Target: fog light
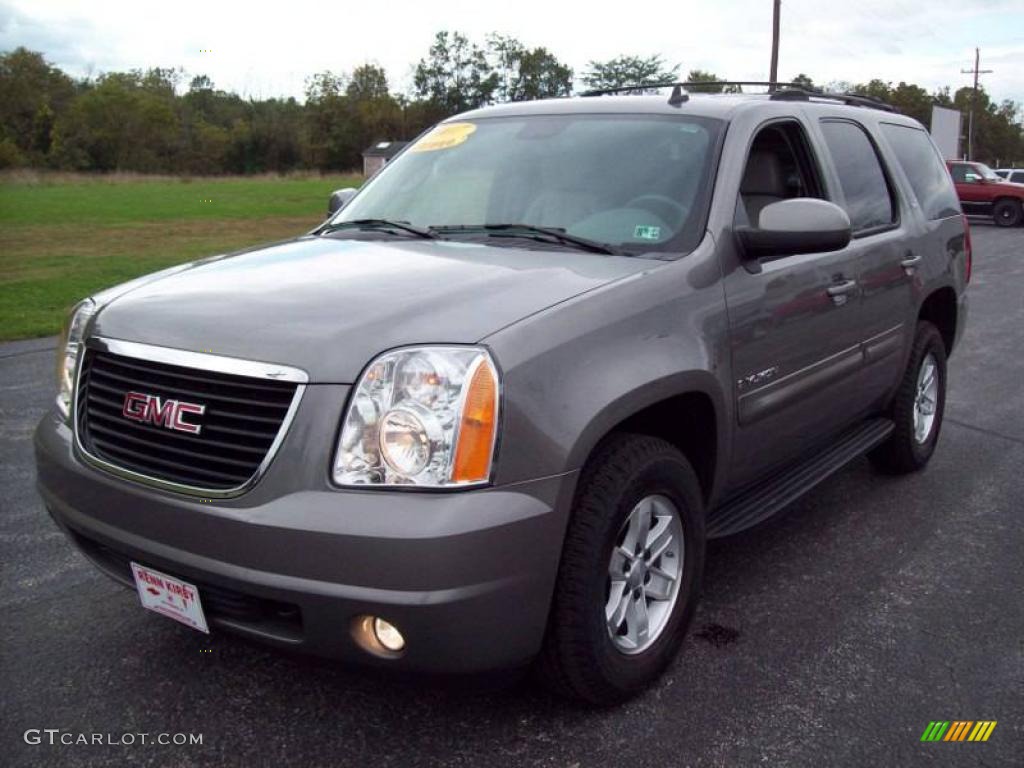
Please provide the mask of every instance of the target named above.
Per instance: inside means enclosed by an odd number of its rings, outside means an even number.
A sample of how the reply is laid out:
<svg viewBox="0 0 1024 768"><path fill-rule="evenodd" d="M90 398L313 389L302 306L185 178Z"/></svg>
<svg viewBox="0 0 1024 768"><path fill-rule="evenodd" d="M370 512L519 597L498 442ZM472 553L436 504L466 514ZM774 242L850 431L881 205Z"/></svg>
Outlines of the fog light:
<svg viewBox="0 0 1024 768"><path fill-rule="evenodd" d="M387 650L394 652L398 652L404 649L405 645L405 641L403 636L395 626L380 617L375 618L373 627L376 638Z"/></svg>
<svg viewBox="0 0 1024 768"><path fill-rule="evenodd" d="M406 645L403 635L393 624L379 617L368 615L363 615L355 618L352 625L352 635L357 644L369 653L386 658L394 658L401 655Z"/></svg>

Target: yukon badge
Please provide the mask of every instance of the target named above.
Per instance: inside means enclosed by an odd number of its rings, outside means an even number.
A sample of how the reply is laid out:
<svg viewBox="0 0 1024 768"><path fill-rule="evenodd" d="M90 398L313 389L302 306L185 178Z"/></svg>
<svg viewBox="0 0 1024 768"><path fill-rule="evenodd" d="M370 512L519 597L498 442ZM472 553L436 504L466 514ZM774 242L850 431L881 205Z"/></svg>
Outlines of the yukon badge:
<svg viewBox="0 0 1024 768"><path fill-rule="evenodd" d="M204 415L206 405L185 402L172 399L163 399L154 395L131 391L125 394L122 413L125 418L143 423L151 423L172 430L196 434L201 432L201 425L187 422L183 419L184 414Z"/></svg>
<svg viewBox="0 0 1024 768"><path fill-rule="evenodd" d="M737 384L740 389L745 389L766 383L775 377L779 371L778 366L771 367L744 377L738 380Z"/></svg>

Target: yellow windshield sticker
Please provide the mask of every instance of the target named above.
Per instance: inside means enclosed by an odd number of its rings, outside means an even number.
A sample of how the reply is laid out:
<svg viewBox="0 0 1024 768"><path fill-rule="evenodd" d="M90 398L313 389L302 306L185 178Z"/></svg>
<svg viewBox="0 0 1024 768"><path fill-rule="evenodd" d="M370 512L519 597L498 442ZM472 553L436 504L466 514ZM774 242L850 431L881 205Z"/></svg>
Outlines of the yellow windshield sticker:
<svg viewBox="0 0 1024 768"><path fill-rule="evenodd" d="M411 152L425 152L451 148L464 142L476 129L476 124L462 122L460 123L448 123L437 126L411 148Z"/></svg>

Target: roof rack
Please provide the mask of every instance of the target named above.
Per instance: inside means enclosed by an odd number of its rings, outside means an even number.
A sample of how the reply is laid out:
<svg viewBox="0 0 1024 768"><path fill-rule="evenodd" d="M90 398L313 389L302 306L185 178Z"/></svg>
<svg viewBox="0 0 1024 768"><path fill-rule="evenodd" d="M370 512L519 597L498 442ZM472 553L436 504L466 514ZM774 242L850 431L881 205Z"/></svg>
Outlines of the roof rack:
<svg viewBox="0 0 1024 768"><path fill-rule="evenodd" d="M773 100L786 101L808 101L812 99L821 99L837 101L850 106L858 106L877 109L890 112L898 112L896 108L878 98L863 94L829 92L794 82L752 81L692 81L688 82L673 82L643 83L635 85L593 90L582 93L581 96L586 97L651 90L672 87L673 91L669 101L670 105L677 106L688 100L687 90L700 87L753 86L766 87L770 89L769 98Z"/></svg>
<svg viewBox="0 0 1024 768"><path fill-rule="evenodd" d="M790 86L774 92L770 95L770 100L806 101L815 98L838 101L847 105L872 108L894 113L898 111L894 106L872 96L854 93L841 93L829 92L811 88Z"/></svg>
<svg viewBox="0 0 1024 768"><path fill-rule="evenodd" d="M758 81L726 81L716 80L714 81L694 81L680 82L674 81L654 83L643 83L634 85L592 90L584 92L580 95L585 97L627 92L639 90L650 90L668 87L678 87L684 90L689 87L734 86L786 87L791 86L800 87L797 83Z"/></svg>

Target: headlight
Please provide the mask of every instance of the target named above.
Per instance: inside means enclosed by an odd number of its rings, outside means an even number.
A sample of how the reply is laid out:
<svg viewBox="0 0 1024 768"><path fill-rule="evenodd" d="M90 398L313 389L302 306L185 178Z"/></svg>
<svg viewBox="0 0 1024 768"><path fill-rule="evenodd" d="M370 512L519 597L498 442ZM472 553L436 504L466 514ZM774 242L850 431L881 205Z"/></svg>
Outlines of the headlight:
<svg viewBox="0 0 1024 768"><path fill-rule="evenodd" d="M69 417L75 382L79 352L82 345L85 326L89 319L96 312L96 303L91 299L86 299L72 309L65 324L57 349L57 361L58 393L56 404L66 421Z"/></svg>
<svg viewBox="0 0 1024 768"><path fill-rule="evenodd" d="M497 370L488 352L481 347L411 347L381 355L367 368L352 395L343 422L333 468L333 479L339 485L401 485L425 487L447 487L479 484L489 480L498 425L499 387Z"/></svg>

